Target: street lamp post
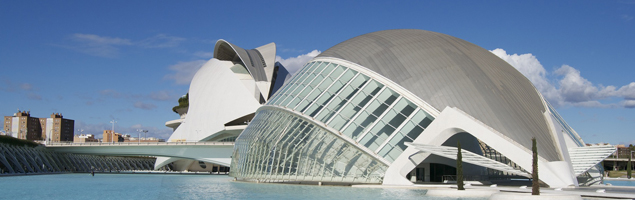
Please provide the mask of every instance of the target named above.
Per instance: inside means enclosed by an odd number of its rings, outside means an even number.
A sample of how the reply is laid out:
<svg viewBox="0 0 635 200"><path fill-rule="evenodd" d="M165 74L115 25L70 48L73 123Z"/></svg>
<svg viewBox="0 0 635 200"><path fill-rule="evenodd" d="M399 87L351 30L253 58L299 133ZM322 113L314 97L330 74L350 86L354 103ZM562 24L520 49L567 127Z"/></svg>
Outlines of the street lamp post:
<svg viewBox="0 0 635 200"><path fill-rule="evenodd" d="M144 134L144 137L147 141L147 134L148 130L143 130Z"/></svg>
<svg viewBox="0 0 635 200"><path fill-rule="evenodd" d="M111 134L111 138L113 145L114 143L114 127L115 123L117 123L117 121L115 121L114 119L109 122L112 124Z"/></svg>
<svg viewBox="0 0 635 200"><path fill-rule="evenodd" d="M139 133L138 143L139 145L141 140L140 133L142 132L146 134L147 137L147 134L148 130L141 129L137 129L137 130Z"/></svg>

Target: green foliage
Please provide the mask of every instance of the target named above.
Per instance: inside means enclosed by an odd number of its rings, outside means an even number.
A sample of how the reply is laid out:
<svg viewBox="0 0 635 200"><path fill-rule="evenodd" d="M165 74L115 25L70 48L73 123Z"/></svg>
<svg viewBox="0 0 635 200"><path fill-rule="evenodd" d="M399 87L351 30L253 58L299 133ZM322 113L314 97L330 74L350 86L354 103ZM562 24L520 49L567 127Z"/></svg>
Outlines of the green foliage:
<svg viewBox="0 0 635 200"><path fill-rule="evenodd" d="M0 143L1 143L18 146L22 146L37 147L39 144L32 141L25 140L16 138L10 136L0 135Z"/></svg>
<svg viewBox="0 0 635 200"><path fill-rule="evenodd" d="M457 141L457 163L457 184L458 190L465 190L464 185L463 177L462 162L462 157L461 146L460 141Z"/></svg>
<svg viewBox="0 0 635 200"><path fill-rule="evenodd" d="M179 113L177 111L177 109L184 108L189 106L189 93L186 94L186 95L178 99L178 101L179 105L173 107L172 109L175 113Z"/></svg>
<svg viewBox="0 0 635 200"><path fill-rule="evenodd" d="M536 139L534 138L532 138L532 161L533 159L532 168L532 195L540 195L540 189L538 171L538 155L537 150Z"/></svg>

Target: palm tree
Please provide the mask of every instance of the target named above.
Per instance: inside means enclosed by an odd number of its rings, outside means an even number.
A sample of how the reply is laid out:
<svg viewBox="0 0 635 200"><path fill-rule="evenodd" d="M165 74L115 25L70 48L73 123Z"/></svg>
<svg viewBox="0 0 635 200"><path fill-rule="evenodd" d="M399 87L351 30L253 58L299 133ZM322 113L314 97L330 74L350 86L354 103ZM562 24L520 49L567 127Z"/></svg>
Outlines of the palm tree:
<svg viewBox="0 0 635 200"><path fill-rule="evenodd" d="M463 182L463 178L462 161L462 157L460 141L458 141L457 144L457 150L458 148L457 157L457 184L458 190L465 190Z"/></svg>
<svg viewBox="0 0 635 200"><path fill-rule="evenodd" d="M632 152L633 154L632 150L630 153L629 151L629 157L627 165L627 178L629 178L629 180L632 176L632 168L631 164L632 160Z"/></svg>
<svg viewBox="0 0 635 200"><path fill-rule="evenodd" d="M539 181L538 172L538 155L537 151L536 140L534 136L532 139L532 152L533 156L532 173L532 195L540 195Z"/></svg>

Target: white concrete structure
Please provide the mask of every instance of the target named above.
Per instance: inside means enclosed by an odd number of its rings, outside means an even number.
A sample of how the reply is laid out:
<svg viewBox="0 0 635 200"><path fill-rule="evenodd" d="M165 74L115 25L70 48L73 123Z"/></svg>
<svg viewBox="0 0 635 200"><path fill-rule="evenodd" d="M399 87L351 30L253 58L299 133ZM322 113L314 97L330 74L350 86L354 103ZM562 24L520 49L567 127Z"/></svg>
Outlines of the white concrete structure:
<svg viewBox="0 0 635 200"><path fill-rule="evenodd" d="M387 185L411 185L415 181L440 181L442 175L451 175L456 163L451 152L459 140L467 158L464 173L468 176L497 177L521 177L531 173L531 138L536 138L538 146L540 180L552 187L565 187L598 182L601 168L598 163L616 147L588 149L577 134L544 99L527 78L507 63L481 47L451 36L422 30L386 30L362 35L343 42L323 52L307 64L264 105L258 109L253 120L236 140L230 175L239 179L261 181L302 181L368 183L381 183ZM577 161L580 153L584 154L584 161Z"/></svg>
<svg viewBox="0 0 635 200"><path fill-rule="evenodd" d="M46 145L47 148L61 153L85 154L94 155L121 156L155 156L176 157L183 159L196 160L223 166L229 166L233 149L234 142L169 142L147 143L139 143L127 142L125 143L51 143Z"/></svg>
<svg viewBox="0 0 635 200"><path fill-rule="evenodd" d="M272 43L250 50L243 49L224 40L220 40L215 44L214 57L201 67L194 76L189 88L189 107L186 114L181 114L181 119L169 121L165 124L176 129L167 142L197 142L234 141L252 118L255 112L284 82L290 76L286 69L280 64L275 62L276 46ZM193 158L184 152L183 155L174 155L174 157L158 157L155 165L155 169L184 158ZM196 158L200 161L206 161L212 159ZM229 159L229 154L225 159Z"/></svg>

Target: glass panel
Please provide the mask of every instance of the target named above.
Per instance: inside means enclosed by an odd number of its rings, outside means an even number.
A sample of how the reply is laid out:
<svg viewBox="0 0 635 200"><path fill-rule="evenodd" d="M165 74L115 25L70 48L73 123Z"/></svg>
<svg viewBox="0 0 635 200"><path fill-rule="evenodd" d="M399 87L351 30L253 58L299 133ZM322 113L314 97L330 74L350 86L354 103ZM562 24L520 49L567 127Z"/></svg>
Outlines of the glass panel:
<svg viewBox="0 0 635 200"><path fill-rule="evenodd" d="M363 92L368 95L373 95L373 96L378 92L379 92L383 85L373 80L363 89Z"/></svg>
<svg viewBox="0 0 635 200"><path fill-rule="evenodd" d="M322 63L319 65L318 66L313 73L319 73L323 71L327 64L331 64L327 62L323 62L325 63Z"/></svg>
<svg viewBox="0 0 635 200"><path fill-rule="evenodd" d="M333 120L330 121L328 125L333 128L337 130L339 130L344 126L348 119L341 118L343 117L339 115L336 115Z"/></svg>
<svg viewBox="0 0 635 200"><path fill-rule="evenodd" d="M302 101L297 107L296 106L294 110L302 112L304 112L304 111L306 108L310 103L309 101L306 100ZM289 108L293 108L295 107L291 107Z"/></svg>
<svg viewBox="0 0 635 200"><path fill-rule="evenodd" d="M428 118L426 118L420 122L419 125L420 126L424 128L428 128L427 127L432 121L432 119Z"/></svg>
<svg viewBox="0 0 635 200"><path fill-rule="evenodd" d="M323 91L327 89L333 82L333 79L330 77L326 77L323 81L318 87L321 91Z"/></svg>
<svg viewBox="0 0 635 200"><path fill-rule="evenodd" d="M390 121L387 122L393 127L396 128L398 127L405 121L406 117L400 114L394 113L394 110L391 109L389 112L389 114L393 116L392 119L390 118L383 118Z"/></svg>
<svg viewBox="0 0 635 200"><path fill-rule="evenodd" d="M350 104L346 106L339 114L341 117L347 120L349 119L357 113L358 109L355 108L358 108L351 104Z"/></svg>
<svg viewBox="0 0 635 200"><path fill-rule="evenodd" d="M417 124L423 120L426 116L425 112L421 110L419 110L411 119L410 121L412 121L416 123Z"/></svg>
<svg viewBox="0 0 635 200"><path fill-rule="evenodd" d="M337 81L331 85L329 89L328 90L331 94L335 94L335 93L339 92L339 91L342 87L344 84L342 82L338 80L339 81Z"/></svg>
<svg viewBox="0 0 635 200"><path fill-rule="evenodd" d="M344 104L345 103L344 100L339 97L335 96L331 101L324 112L323 110L317 118L318 119L323 122L327 122ZM328 112L325 111L328 110Z"/></svg>
<svg viewBox="0 0 635 200"><path fill-rule="evenodd" d="M417 106L416 106L404 98L402 98L394 107L395 110L401 113L406 116L408 116L414 111Z"/></svg>
<svg viewBox="0 0 635 200"><path fill-rule="evenodd" d="M310 73L311 74L307 74L306 78L300 83L305 85L307 84L316 77L316 74Z"/></svg>
<svg viewBox="0 0 635 200"><path fill-rule="evenodd" d="M307 101L311 101L315 100L318 96L319 95L321 94L321 90L317 89L316 90L307 96L306 99Z"/></svg>
<svg viewBox="0 0 635 200"><path fill-rule="evenodd" d="M300 99L298 98L288 97L287 99L283 101L281 105L285 106L285 104L287 108L292 108L300 102ZM289 106L290 104L292 106ZM288 103L289 105L287 105ZM290 102L292 103L289 103Z"/></svg>
<svg viewBox="0 0 635 200"><path fill-rule="evenodd" d="M375 127L377 128L373 129L373 133L375 133L376 137L377 137L373 148L370 149L375 150L376 150L377 147L385 142L385 141L395 130L395 128L388 125L389 124L384 124L383 121L380 125L380 123L377 124L381 126L377 126Z"/></svg>
<svg viewBox="0 0 635 200"><path fill-rule="evenodd" d="M351 87L357 88L363 85L369 78L366 76L362 74L358 75L352 82L351 80Z"/></svg>
<svg viewBox="0 0 635 200"><path fill-rule="evenodd" d="M420 109L416 114L411 120L412 121L416 123L423 128L425 128L432 122L433 118Z"/></svg>
<svg viewBox="0 0 635 200"><path fill-rule="evenodd" d="M349 70L347 71L341 76L340 80L347 81L353 78L356 73L354 70Z"/></svg>
<svg viewBox="0 0 635 200"><path fill-rule="evenodd" d="M375 100L369 105L369 106L367 110L372 111L374 116L380 116L389 106L385 104L379 103L379 101Z"/></svg>
<svg viewBox="0 0 635 200"><path fill-rule="evenodd" d="M340 65L341 66L339 66L334 70L333 71L329 76L334 78L335 79L341 75L342 73L343 72L344 72L346 68Z"/></svg>
<svg viewBox="0 0 635 200"><path fill-rule="evenodd" d="M410 130L408 132L402 131L403 133L407 133L406 136L412 140L416 139L424 130L424 129L419 126L415 126Z"/></svg>
<svg viewBox="0 0 635 200"><path fill-rule="evenodd" d="M304 88L305 89L301 91L300 94L297 95L298 98L303 98L307 96L313 89L313 86L311 85L307 86Z"/></svg>
<svg viewBox="0 0 635 200"><path fill-rule="evenodd" d="M387 88L377 97L377 100L381 102L382 103L389 105L393 103L397 98L399 95L393 91Z"/></svg>

